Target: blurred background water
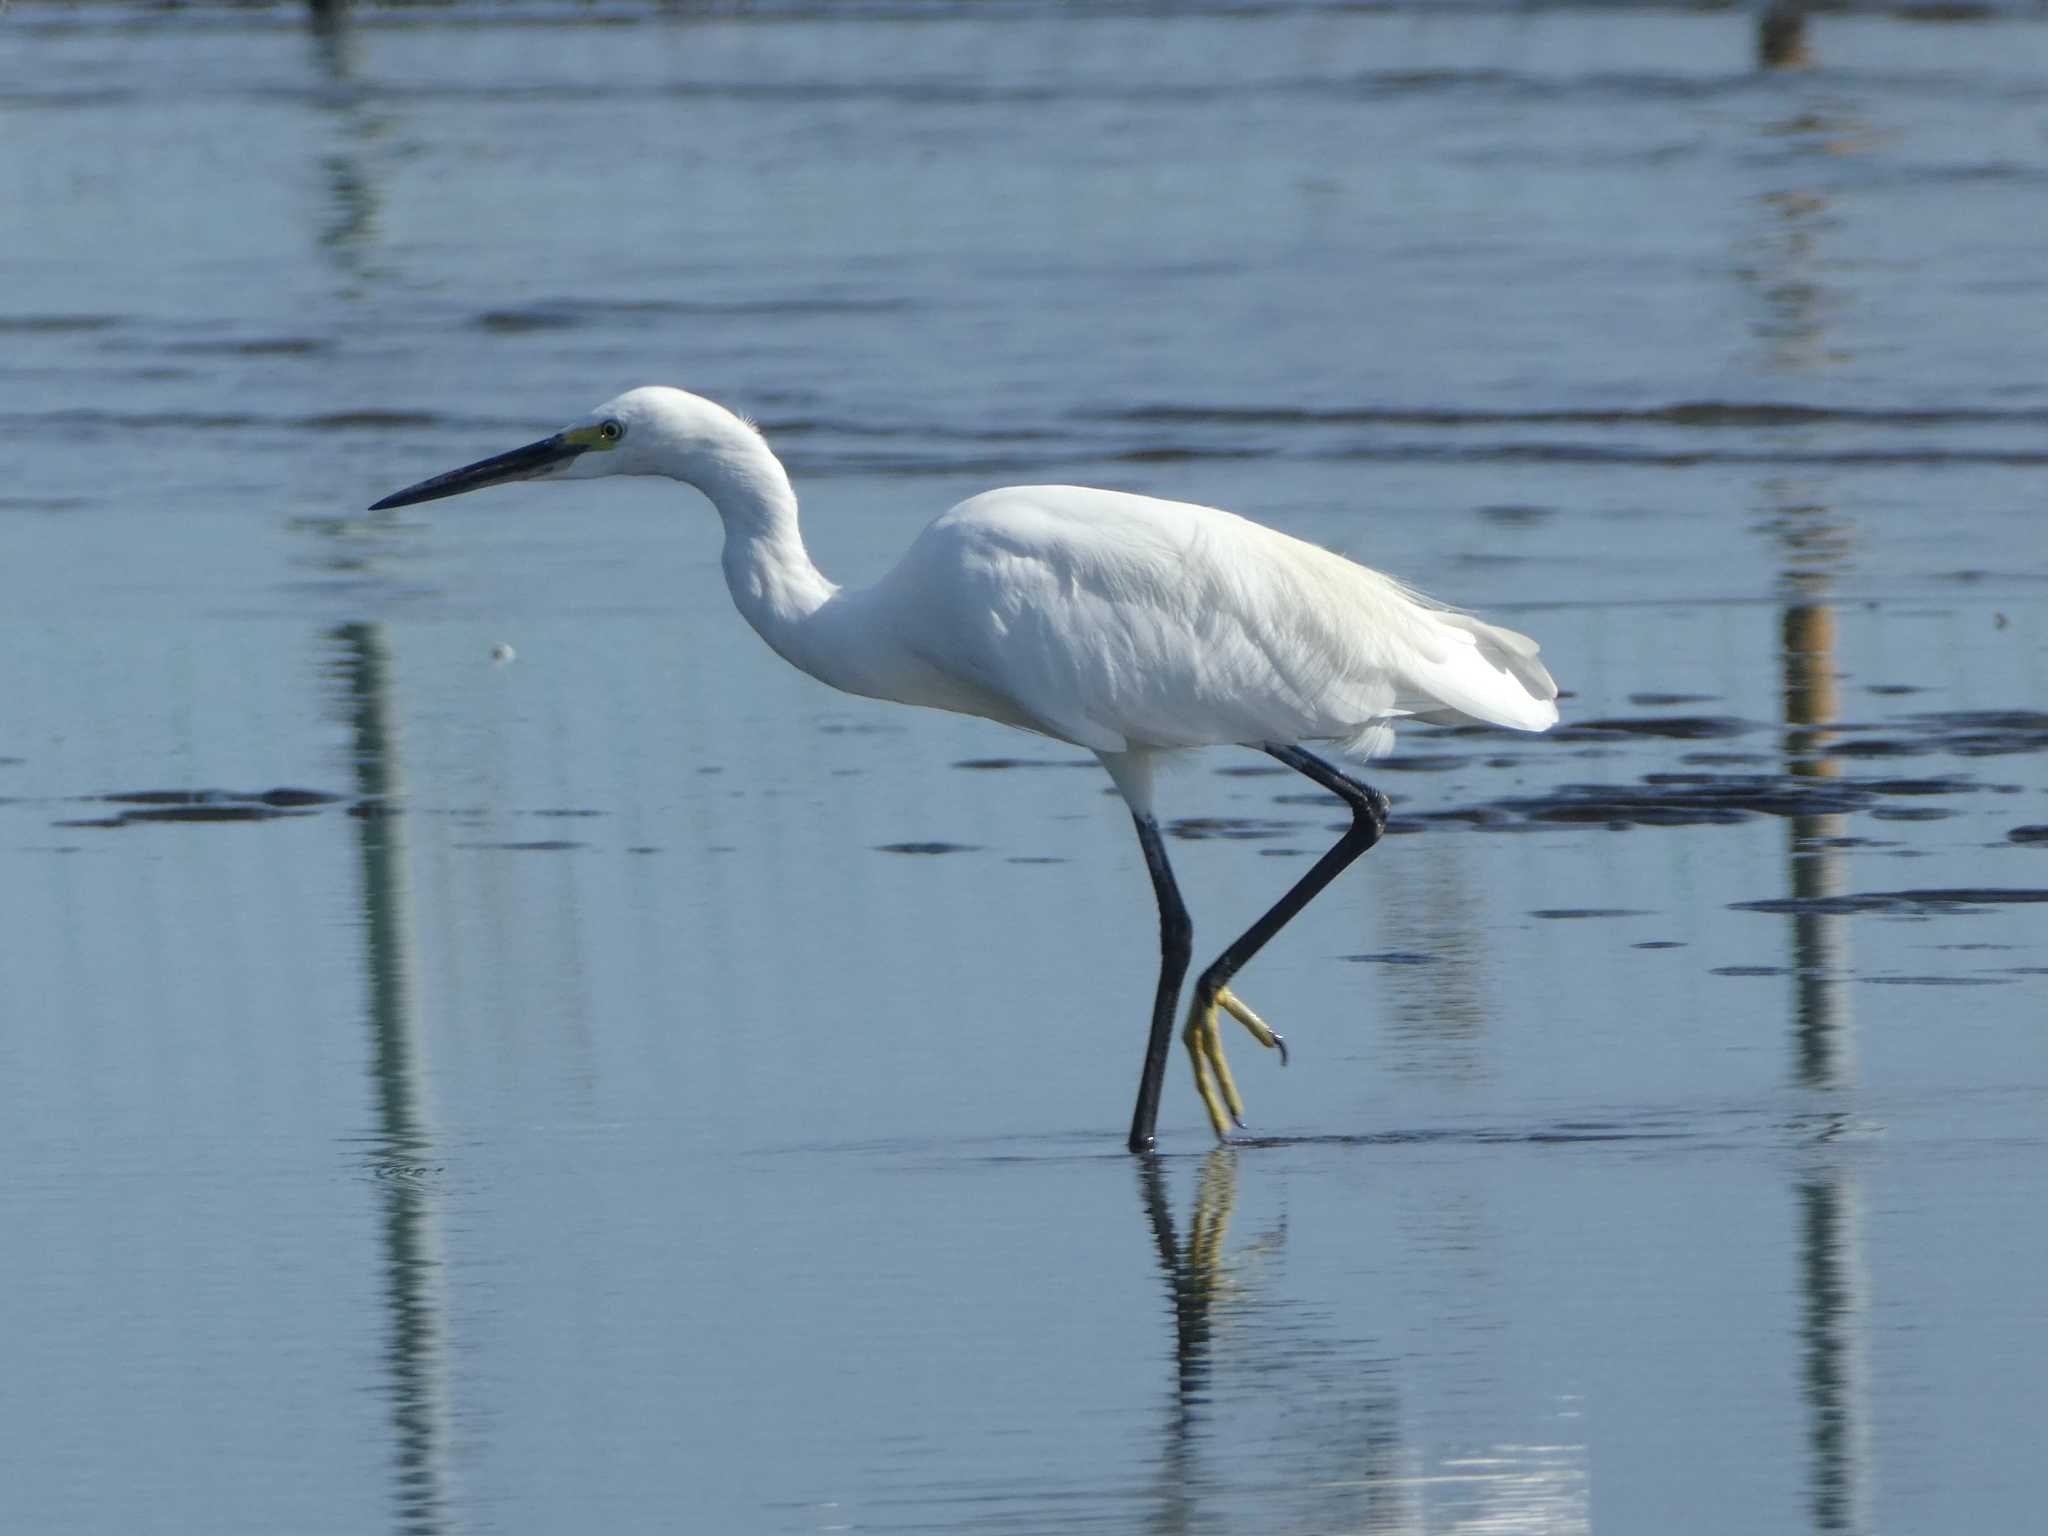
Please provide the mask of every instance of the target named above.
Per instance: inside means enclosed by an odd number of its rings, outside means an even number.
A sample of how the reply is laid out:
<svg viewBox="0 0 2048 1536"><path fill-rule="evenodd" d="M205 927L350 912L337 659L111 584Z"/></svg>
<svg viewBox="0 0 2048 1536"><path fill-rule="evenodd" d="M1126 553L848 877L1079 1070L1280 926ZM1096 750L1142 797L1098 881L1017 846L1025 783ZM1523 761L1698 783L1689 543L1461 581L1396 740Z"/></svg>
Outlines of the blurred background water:
<svg viewBox="0 0 2048 1536"><path fill-rule="evenodd" d="M170 8L18 2L0 15L0 923L0 1527L25 1531L1906 1531L2023 1529L2033 1520L2048 1318L2042 906L2048 887L2044 306L2048 304L2048 26L2036 5L1747 10L1656 6L848 4ZM422 475L528 440L634 383L678 382L755 415L793 470L821 565L865 580L959 496L1008 480L1077 480L1232 506L1536 634L1571 697L1552 737L1415 732L1377 769L1399 830L1259 958L1243 989L1296 1046L1290 1072L1238 1053L1257 1140L1215 1152L1177 1061L1155 1161L1121 1153L1156 959L1150 889L1120 806L1085 755L982 723L841 698L785 668L729 611L709 508L671 486L526 487L378 516L357 509ZM1207 753L1165 786L1201 950L1221 945L1333 836L1338 810L1248 754Z"/></svg>

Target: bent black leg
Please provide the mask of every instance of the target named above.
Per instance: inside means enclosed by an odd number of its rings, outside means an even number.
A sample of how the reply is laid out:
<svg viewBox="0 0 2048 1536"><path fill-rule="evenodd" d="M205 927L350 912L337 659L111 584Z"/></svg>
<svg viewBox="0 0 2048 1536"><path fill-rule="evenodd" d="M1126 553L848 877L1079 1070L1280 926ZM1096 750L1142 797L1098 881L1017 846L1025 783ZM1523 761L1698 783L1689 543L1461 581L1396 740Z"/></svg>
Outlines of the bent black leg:
<svg viewBox="0 0 2048 1536"><path fill-rule="evenodd" d="M1353 826L1278 902L1248 928L1198 979L1193 1007L1207 1010L1238 970L1354 860L1375 845L1384 832L1390 808L1384 794L1353 779L1328 762L1297 746L1265 744L1262 750L1344 799L1353 811Z"/></svg>
<svg viewBox="0 0 2048 1536"><path fill-rule="evenodd" d="M1180 894L1155 819L1148 815L1133 815L1154 888L1160 919L1161 963L1150 1034L1127 1147L1133 1153L1149 1152L1153 1149L1158 1108L1181 987L1191 958L1192 924Z"/></svg>

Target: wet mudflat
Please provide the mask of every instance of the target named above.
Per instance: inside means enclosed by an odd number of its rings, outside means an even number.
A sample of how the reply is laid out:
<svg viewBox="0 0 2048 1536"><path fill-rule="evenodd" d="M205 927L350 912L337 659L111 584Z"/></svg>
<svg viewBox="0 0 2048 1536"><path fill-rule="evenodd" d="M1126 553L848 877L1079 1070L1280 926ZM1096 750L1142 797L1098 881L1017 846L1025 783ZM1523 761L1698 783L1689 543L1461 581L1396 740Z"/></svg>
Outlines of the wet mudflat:
<svg viewBox="0 0 2048 1536"><path fill-rule="evenodd" d="M1831 14L1809 24L1807 69L1762 68L1748 18L1661 10L761 6L741 12L372 7L318 29L299 12L24 5L0 15L0 186L34 231L7 243L0 311L0 627L10 658L0 716L0 1523L28 1530L1849 1531L2026 1529L2047 1351L2048 1002L2048 570L2036 329L2048 259L2022 208L2045 177L2038 19ZM417 477L528 439L623 386L664 379L752 411L791 464L821 565L864 580L953 499L1013 479L1110 484L1239 508L1536 634L1571 696L1552 736L1412 730L1371 776L1395 801L1392 835L1243 975L1243 995L1289 1036L1292 1066L1230 1041L1252 1127L1218 1151L1176 1061L1156 1161L1121 1153L1156 956L1146 875L1119 805L1087 755L980 723L838 698L784 668L729 611L710 512L667 486L532 487L375 517L357 509ZM1184 763L1163 796L1201 950L1221 945L1336 836L1341 807L1260 756L1218 751Z"/></svg>

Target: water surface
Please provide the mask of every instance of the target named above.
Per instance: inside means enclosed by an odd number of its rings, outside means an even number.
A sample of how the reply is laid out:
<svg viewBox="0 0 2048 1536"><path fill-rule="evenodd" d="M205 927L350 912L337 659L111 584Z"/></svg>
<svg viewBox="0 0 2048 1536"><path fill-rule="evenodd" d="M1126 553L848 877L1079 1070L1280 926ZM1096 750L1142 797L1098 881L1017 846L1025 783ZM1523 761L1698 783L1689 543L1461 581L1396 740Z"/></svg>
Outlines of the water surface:
<svg viewBox="0 0 2048 1536"><path fill-rule="evenodd" d="M265 10L23 4L0 15L0 430L0 625L11 661L0 717L0 1355L0 1522L27 1530L1848 1531L2024 1528L2043 1397L2044 957L2048 717L2039 334L2045 29L2023 5L1951 23L1869 9L1812 19L1802 68L1764 67L1752 17L1662 8L823 6ZM1414 731L1379 769L1397 831L1244 974L1242 992L1290 1036L1290 1070L1233 1041L1253 1134L1216 1152L1176 1060L1155 1162L1121 1153L1155 960L1149 888L1123 812L1085 755L984 724L838 697L786 669L729 611L709 509L669 486L528 487L372 516L369 501L650 381L683 383L756 415L793 470L824 568L865 580L952 499L1007 480L1101 483L1235 507L1537 634L1571 697L1552 737ZM1165 785L1200 947L1221 946L1334 836L1340 808L1256 756L1212 752Z"/></svg>

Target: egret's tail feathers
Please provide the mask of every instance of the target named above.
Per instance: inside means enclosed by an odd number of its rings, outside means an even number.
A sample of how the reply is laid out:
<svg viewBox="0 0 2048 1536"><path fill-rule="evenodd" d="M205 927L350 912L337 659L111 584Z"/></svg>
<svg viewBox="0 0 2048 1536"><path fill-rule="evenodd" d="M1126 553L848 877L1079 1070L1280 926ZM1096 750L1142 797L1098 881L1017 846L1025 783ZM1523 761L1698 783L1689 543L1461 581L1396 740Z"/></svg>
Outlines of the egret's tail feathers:
<svg viewBox="0 0 2048 1536"><path fill-rule="evenodd" d="M1559 692L1556 682L1539 659L1539 644L1526 635L1461 614L1445 614L1444 621L1473 635L1480 657L1492 667L1508 673L1526 693L1526 701L1511 700L1519 717L1501 722L1527 729L1546 729L1559 719L1555 701Z"/></svg>
<svg viewBox="0 0 2048 1536"><path fill-rule="evenodd" d="M1546 731L1558 721L1557 685L1538 657L1538 643L1524 635L1454 611L1431 615L1439 624L1458 632L1459 645L1418 679L1438 708L1417 708L1415 718L1444 725L1474 721L1530 731Z"/></svg>

